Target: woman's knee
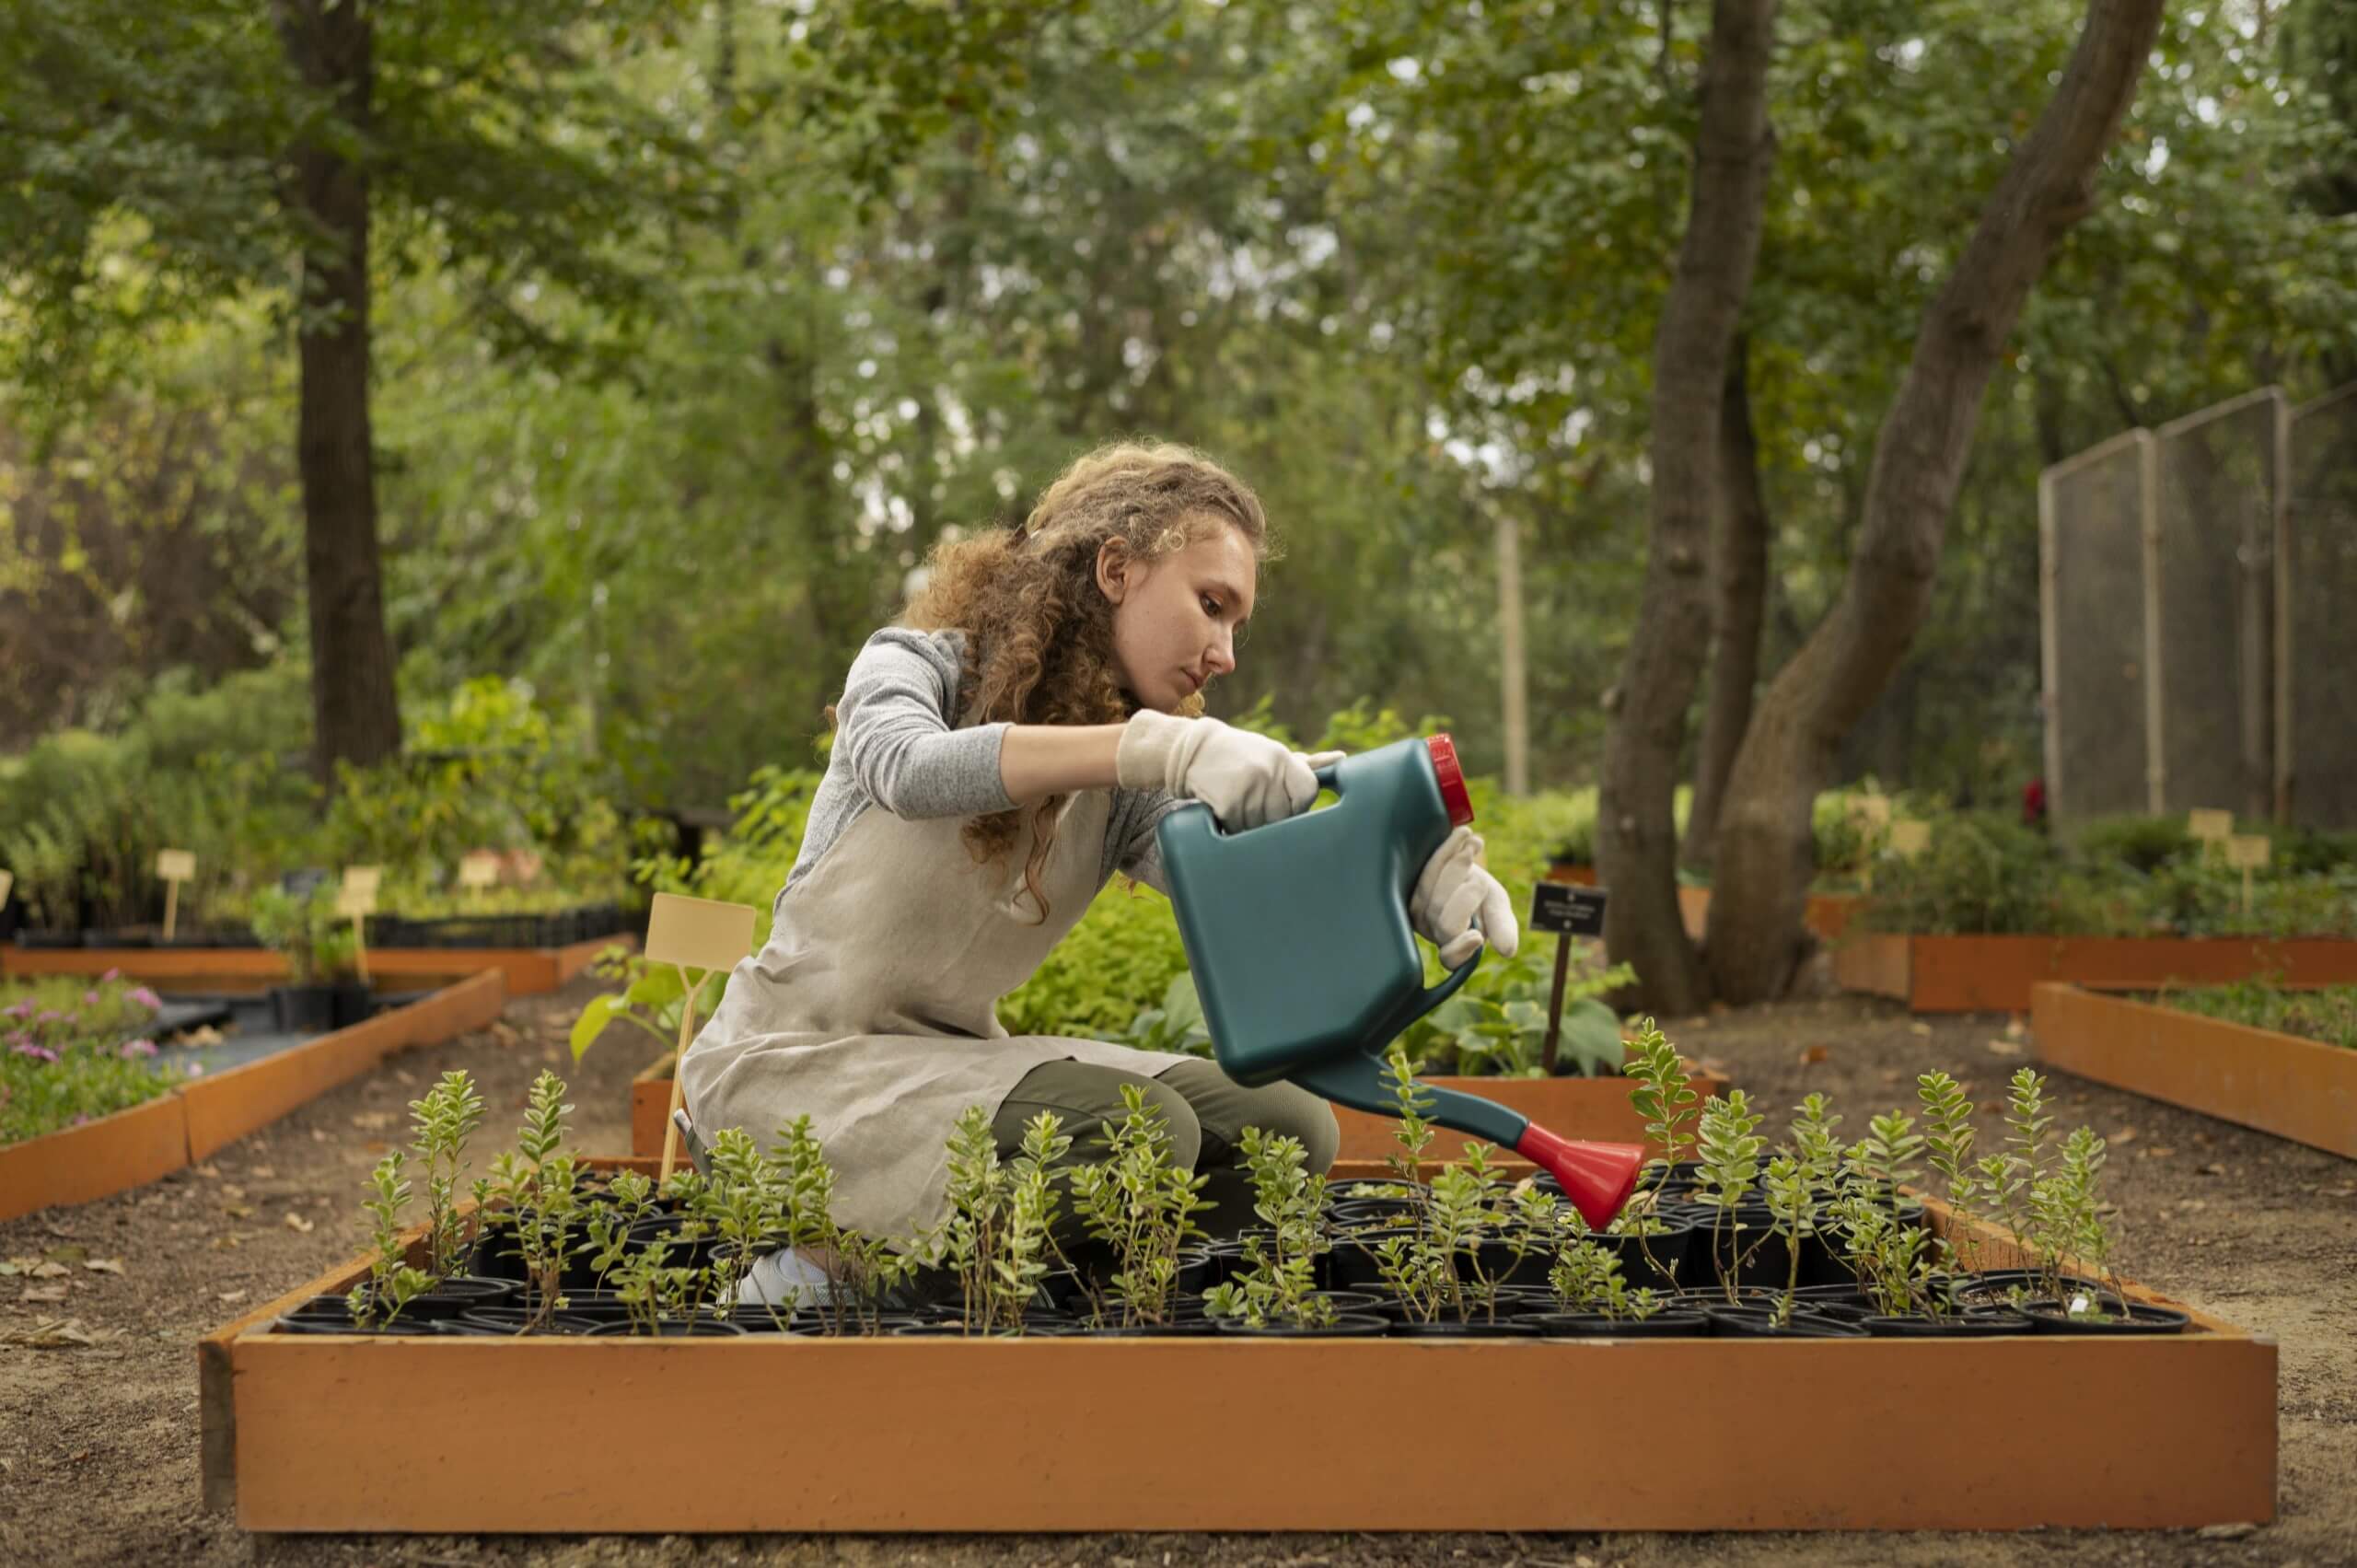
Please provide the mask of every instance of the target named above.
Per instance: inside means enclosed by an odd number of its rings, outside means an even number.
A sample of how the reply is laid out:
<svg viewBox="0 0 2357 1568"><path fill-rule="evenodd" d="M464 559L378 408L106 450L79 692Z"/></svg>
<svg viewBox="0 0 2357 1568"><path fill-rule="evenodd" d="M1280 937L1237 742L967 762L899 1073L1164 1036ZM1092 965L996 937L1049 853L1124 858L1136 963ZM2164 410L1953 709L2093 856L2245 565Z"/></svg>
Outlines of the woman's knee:
<svg viewBox="0 0 2357 1568"><path fill-rule="evenodd" d="M1173 1163L1191 1169L1199 1156L1204 1133L1195 1109L1179 1091L1155 1079L1120 1069L1062 1060L1032 1070L1003 1104L993 1126L1004 1156L1020 1145L1023 1128L1043 1109L1058 1117L1061 1132L1073 1141L1061 1165L1093 1163L1104 1158L1104 1125L1120 1122L1128 1113L1123 1089L1135 1086L1147 1109L1159 1112L1168 1132Z"/></svg>

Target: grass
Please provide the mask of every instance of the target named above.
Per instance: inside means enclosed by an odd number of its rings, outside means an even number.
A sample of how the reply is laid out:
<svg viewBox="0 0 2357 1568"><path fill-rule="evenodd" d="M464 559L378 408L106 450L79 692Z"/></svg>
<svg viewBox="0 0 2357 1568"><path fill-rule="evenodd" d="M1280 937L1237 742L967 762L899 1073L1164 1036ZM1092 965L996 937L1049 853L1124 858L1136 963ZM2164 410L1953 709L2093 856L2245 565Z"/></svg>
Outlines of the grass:
<svg viewBox="0 0 2357 1568"><path fill-rule="evenodd" d="M2292 1035L2349 1049L2357 1049L2357 985L2292 991L2262 978L2223 985L2167 992L2154 998L2162 1005L2243 1025Z"/></svg>

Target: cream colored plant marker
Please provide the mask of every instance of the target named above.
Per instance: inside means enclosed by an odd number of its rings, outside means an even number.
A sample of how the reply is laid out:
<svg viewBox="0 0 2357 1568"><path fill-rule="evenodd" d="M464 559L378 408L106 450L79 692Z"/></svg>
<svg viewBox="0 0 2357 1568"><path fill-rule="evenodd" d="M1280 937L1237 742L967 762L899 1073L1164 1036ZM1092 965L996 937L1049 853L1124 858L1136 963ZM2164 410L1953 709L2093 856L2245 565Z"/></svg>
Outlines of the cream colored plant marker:
<svg viewBox="0 0 2357 1568"><path fill-rule="evenodd" d="M1847 808L1850 816L1864 822L1869 829L1880 829L1890 823L1892 812L1890 797L1882 794L1849 796Z"/></svg>
<svg viewBox="0 0 2357 1568"><path fill-rule="evenodd" d="M2250 913L2253 900L2253 878L2255 869L2270 865L2271 857L2271 840L2264 834L2232 835L2224 841L2226 861L2230 866L2241 869L2243 876L2242 899L2243 912L2247 918Z"/></svg>
<svg viewBox="0 0 2357 1568"><path fill-rule="evenodd" d="M175 936L178 889L180 883L193 877L195 867L193 853L183 850L166 849L158 852L156 863L156 875L167 884L167 898L163 933L166 943L171 942Z"/></svg>
<svg viewBox="0 0 2357 1568"><path fill-rule="evenodd" d="M374 903L381 886L381 867L371 865L347 866L343 873L341 885L343 893L365 895L371 903L369 912L373 912Z"/></svg>
<svg viewBox="0 0 2357 1568"><path fill-rule="evenodd" d="M365 984L372 984L368 971L365 938L365 919L376 910L378 875L376 867L348 869L336 900L335 911L338 916L352 919L355 942L355 964L360 980ZM365 872L366 876L355 880L353 870Z"/></svg>
<svg viewBox="0 0 2357 1568"><path fill-rule="evenodd" d="M1892 822L1889 831L1889 842L1892 852L1903 859L1911 860L1928 849L1931 836L1930 824L1920 820L1908 819Z"/></svg>
<svg viewBox="0 0 2357 1568"><path fill-rule="evenodd" d="M2202 843L2204 857L2220 851L2234 832L2234 815L2230 810L2196 808L2188 812L2187 825L2189 835Z"/></svg>
<svg viewBox="0 0 2357 1568"><path fill-rule="evenodd" d="M752 906L658 892L652 900L644 954L651 962L670 964L679 970L684 991L658 1181L668 1181L676 1162L678 1135L676 1117L683 1102L682 1064L691 1039L701 991L714 971L726 972L750 953L756 912ZM689 970L702 971L691 983Z"/></svg>
<svg viewBox="0 0 2357 1568"><path fill-rule="evenodd" d="M5 907L13 887L13 874L4 869L0 869L0 907Z"/></svg>
<svg viewBox="0 0 2357 1568"><path fill-rule="evenodd" d="M474 852L462 856L458 868L459 883L479 900L484 889L495 884L499 874L499 856L486 852Z"/></svg>

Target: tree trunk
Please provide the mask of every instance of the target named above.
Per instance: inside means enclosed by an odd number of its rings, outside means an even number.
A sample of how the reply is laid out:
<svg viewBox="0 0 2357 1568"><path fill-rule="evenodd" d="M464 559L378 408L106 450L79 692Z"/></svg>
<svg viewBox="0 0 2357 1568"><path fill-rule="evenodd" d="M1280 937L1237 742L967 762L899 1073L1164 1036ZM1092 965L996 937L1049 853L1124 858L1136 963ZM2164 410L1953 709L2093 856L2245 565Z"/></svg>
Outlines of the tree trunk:
<svg viewBox="0 0 2357 1568"><path fill-rule="evenodd" d="M1875 443L1855 555L1835 606L1763 694L1734 770L1719 826L1716 886L1706 944L1712 980L1723 999L1741 1003L1778 995L1788 984L1805 943L1802 921L1810 872L1810 812L1815 796L1830 779L1840 741L1897 670L1926 610L1947 521L1970 447L1983 391L2028 294L2064 234L2088 210L2101 158L2126 111L2158 27L2162 0L2092 0L2084 29L2051 99L1986 203L1974 233L1921 327L1910 366Z"/></svg>
<svg viewBox="0 0 2357 1568"><path fill-rule="evenodd" d="M1736 754L1750 721L1759 658L1768 561L1768 520L1758 472L1757 444L1747 397L1747 342L1738 333L1726 375L1718 444L1720 490L1712 550L1714 625L1707 698L1682 861L1689 869L1706 869L1714 856L1718 814Z"/></svg>
<svg viewBox="0 0 2357 1568"><path fill-rule="evenodd" d="M1714 486L1712 462L1694 459L1716 449L1725 369L1759 247L1762 200L1771 152L1765 104L1775 0L1715 0L1700 88L1701 114L1688 226L1655 343L1655 388L1650 452L1652 512L1647 567L1629 655L1619 684L1607 699L1609 716L1596 830L1598 872L1614 895L1607 909L1606 939L1610 957L1636 966L1640 1003L1663 1015L1692 1014L1707 1002L1707 977L1684 929L1676 894L1674 789L1688 714L1709 637L1711 612L1705 570Z"/></svg>
<svg viewBox="0 0 2357 1568"><path fill-rule="evenodd" d="M391 655L384 621L370 412L369 182L367 173L326 134L301 142L292 151L291 203L314 232L302 257L298 460L304 501L315 736L312 755L315 776L327 784L339 760L366 766L397 753L401 740ZM306 86L328 96L343 131L365 140L370 124L373 75L370 8L355 0L279 0L276 19L288 59Z"/></svg>

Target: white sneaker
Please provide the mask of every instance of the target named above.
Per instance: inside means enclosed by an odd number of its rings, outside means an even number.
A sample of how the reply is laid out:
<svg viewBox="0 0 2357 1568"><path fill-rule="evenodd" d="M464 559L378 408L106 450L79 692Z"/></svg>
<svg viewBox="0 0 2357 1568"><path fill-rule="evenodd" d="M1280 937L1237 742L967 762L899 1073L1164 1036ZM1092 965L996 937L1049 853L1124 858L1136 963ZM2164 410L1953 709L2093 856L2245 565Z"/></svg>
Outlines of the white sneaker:
<svg viewBox="0 0 2357 1568"><path fill-rule="evenodd" d="M820 1303L826 1295L827 1277L825 1271L790 1248L782 1248L760 1258L738 1284L736 1300L741 1305L765 1306L784 1309Z"/></svg>

